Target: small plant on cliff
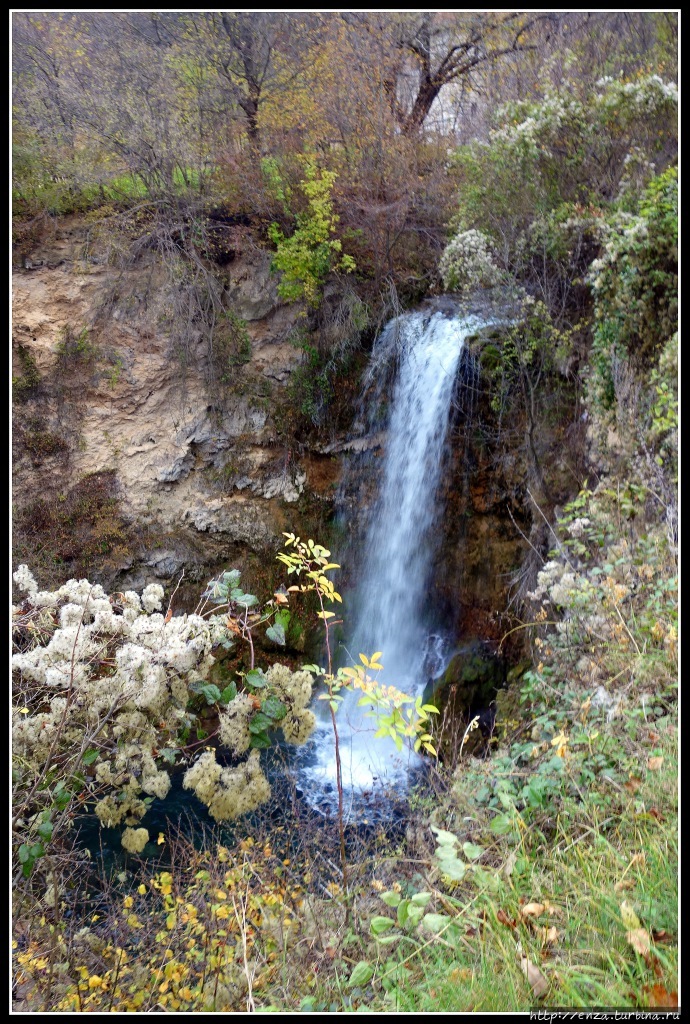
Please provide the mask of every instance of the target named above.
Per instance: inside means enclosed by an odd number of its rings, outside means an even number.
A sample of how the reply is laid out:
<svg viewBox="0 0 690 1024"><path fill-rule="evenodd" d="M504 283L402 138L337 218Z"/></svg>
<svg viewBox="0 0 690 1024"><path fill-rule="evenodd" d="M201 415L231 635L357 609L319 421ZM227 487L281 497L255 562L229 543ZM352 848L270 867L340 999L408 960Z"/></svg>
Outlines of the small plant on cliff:
<svg viewBox="0 0 690 1024"><path fill-rule="evenodd" d="M295 214L296 230L287 238L276 222L269 227L269 237L276 247L272 267L283 273L278 289L280 297L290 302L304 299L312 308L319 305L325 280L330 272L339 270L348 273L356 269L353 257L342 254L342 243L335 235L338 217L333 208L332 189L337 176L335 172L319 169L314 160L304 159L305 176L298 186L307 208ZM285 203L290 197L289 190L285 191L276 160L264 161L264 172L278 198Z"/></svg>

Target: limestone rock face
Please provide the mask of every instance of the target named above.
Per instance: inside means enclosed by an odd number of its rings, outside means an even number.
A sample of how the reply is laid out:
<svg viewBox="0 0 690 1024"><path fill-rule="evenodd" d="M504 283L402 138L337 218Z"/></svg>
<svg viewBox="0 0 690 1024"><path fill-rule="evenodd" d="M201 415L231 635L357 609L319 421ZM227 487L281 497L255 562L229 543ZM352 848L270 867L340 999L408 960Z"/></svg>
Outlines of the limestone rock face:
<svg viewBox="0 0 690 1024"><path fill-rule="evenodd" d="M285 384L304 354L289 341L300 311L279 302L268 253L252 248L217 273L226 307L245 322L251 349L226 372L222 393L209 387L209 352L200 332L189 331L184 367L170 340L170 284L162 271L151 260L122 273L104 264L79 262L80 228L67 226L46 241L13 273L13 373L15 389L14 500L19 509L52 494L55 500L92 473L114 472L123 517L155 539L159 550L146 543L136 556L136 573L146 578L170 579L192 560L211 563L219 556L218 543L246 546L251 552L273 549L280 543L282 530L293 526L284 509L299 500L307 483L307 463L297 459L277 430L274 417L275 407L285 400ZM45 436L59 438L59 456L31 457L22 440Z"/></svg>

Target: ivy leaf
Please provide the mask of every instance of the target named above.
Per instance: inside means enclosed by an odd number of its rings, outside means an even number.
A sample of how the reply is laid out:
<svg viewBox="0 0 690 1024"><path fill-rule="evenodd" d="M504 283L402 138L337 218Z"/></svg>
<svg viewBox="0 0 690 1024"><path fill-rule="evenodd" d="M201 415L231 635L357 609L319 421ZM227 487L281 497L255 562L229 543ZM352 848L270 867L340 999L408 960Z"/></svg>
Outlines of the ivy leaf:
<svg viewBox="0 0 690 1024"><path fill-rule="evenodd" d="M284 627L280 623L276 622L273 625L267 628L266 633L267 638L280 645L285 647L286 640Z"/></svg>

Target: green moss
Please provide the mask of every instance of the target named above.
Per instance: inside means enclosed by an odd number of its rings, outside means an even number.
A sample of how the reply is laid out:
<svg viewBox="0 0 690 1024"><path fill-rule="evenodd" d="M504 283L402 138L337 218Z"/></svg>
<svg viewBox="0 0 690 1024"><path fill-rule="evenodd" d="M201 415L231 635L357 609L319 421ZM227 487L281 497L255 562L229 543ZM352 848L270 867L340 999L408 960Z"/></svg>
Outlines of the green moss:
<svg viewBox="0 0 690 1024"><path fill-rule="evenodd" d="M25 346L19 345L17 350L23 371L21 375L12 378L12 390L14 399L21 402L25 401L35 393L41 382L41 376L34 357Z"/></svg>

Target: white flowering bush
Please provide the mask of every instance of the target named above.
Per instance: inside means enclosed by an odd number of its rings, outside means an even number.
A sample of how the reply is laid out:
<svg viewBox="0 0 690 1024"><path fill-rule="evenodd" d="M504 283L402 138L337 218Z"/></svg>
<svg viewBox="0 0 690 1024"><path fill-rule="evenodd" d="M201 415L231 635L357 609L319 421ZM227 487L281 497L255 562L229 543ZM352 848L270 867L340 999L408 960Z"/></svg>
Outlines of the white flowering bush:
<svg viewBox="0 0 690 1024"><path fill-rule="evenodd" d="M138 827L153 799L167 797L172 766L188 764L183 785L194 792L218 821L235 817L265 802L270 790L259 763L259 749L270 745L269 730L282 729L288 743L303 743L316 723L308 707L312 694L312 675L276 664L265 673L253 667L252 631L261 623L272 620L266 635L274 642L284 644L287 611L271 600L262 612L250 611L258 600L240 590L238 571L226 573L211 583L196 614L163 614L163 588L156 583L145 588L141 596L131 591L111 595L86 580L71 580L55 591L41 591L27 566L21 565L13 575L23 600L12 609L14 631L12 733L16 847L27 878L57 829L68 824L76 802L92 806L103 827L125 826L121 845L130 852L141 852L150 838L145 827ZM214 662L213 647L232 647L236 635L251 643L252 669L241 677L242 693L233 681L222 692L207 680ZM237 759L250 755L241 764L225 768L217 764L213 748L198 755L200 742L214 742ZM209 735L201 731L200 711L210 706L216 709L217 725Z"/></svg>
<svg viewBox="0 0 690 1024"><path fill-rule="evenodd" d="M677 86L651 74L632 81L604 78L585 91L580 80L565 83L556 90L547 84L542 99L511 102L497 109L495 126L486 142L475 142L460 149L452 160L460 175L457 213L452 224L461 239L471 231L483 236L482 253L500 247L501 265L551 306L557 306L581 281L602 242L602 227L612 211L638 216L640 192L671 162L677 150ZM460 248L459 267L470 257ZM444 267L452 268L454 260L444 254Z"/></svg>
<svg viewBox="0 0 690 1024"><path fill-rule="evenodd" d="M478 288L495 286L502 282L504 276L496 262L495 254L489 239L483 232L472 229L457 233L445 248L439 263L439 270L446 289L450 291L465 293Z"/></svg>
<svg viewBox="0 0 690 1024"><path fill-rule="evenodd" d="M642 194L637 214L617 210L602 226L602 252L590 265L588 277L595 301L594 366L593 386L603 407L611 408L617 398L613 369L620 360L630 361L638 368L650 368L658 358L664 346L677 330L678 316L678 191L677 168L672 167L651 181Z"/></svg>
<svg viewBox="0 0 690 1024"><path fill-rule="evenodd" d="M538 672L543 678L583 687L604 685L611 693L626 686L653 686L658 693L669 693L675 688L677 665L677 572L673 553L662 520L648 504L650 494L644 486L605 478L593 492L586 489L566 507L558 523L560 547L538 573L537 584L527 597L539 606L534 620L545 628L534 641L539 661ZM629 524L625 535L621 535L621 520Z"/></svg>

